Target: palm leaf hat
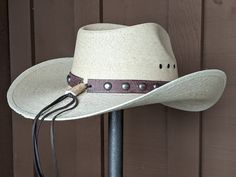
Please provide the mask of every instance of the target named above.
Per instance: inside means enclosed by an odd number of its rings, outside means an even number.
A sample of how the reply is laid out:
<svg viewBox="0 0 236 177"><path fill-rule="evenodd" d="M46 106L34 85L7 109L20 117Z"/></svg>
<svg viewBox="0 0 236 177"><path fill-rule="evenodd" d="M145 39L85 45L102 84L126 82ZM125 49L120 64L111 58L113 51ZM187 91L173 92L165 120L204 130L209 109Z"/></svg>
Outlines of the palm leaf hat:
<svg viewBox="0 0 236 177"><path fill-rule="evenodd" d="M79 29L75 48L74 57L58 58L46 61L29 68L17 77L9 88L7 95L8 102L11 108L18 113L27 118L34 118L40 110L50 102L66 92L70 88L82 83L89 85L78 97L79 101L79 106L72 110L58 117L57 120L68 120L84 118L112 111L144 105L160 103L167 106L178 109L188 111L201 111L207 109L216 103L222 94L226 83L226 76L223 71L216 69L210 69L191 73L178 78L178 68L176 59L173 52L168 34L160 25L153 23L147 23L130 26L101 23L84 26ZM51 120L49 115L45 120Z"/></svg>

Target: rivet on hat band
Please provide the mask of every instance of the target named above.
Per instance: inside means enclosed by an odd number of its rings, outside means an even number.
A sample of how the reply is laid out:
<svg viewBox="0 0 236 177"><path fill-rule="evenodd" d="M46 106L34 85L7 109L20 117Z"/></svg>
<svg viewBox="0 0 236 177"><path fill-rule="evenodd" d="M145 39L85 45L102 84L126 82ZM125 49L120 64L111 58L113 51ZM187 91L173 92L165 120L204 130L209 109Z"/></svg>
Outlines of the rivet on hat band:
<svg viewBox="0 0 236 177"><path fill-rule="evenodd" d="M167 81L160 81L140 80L122 80L102 79L88 79L88 80L87 84L91 86L87 89L88 94L89 93L147 93L167 83ZM72 87L78 84L83 82L83 78L78 77L71 73L68 74L67 79L68 84Z"/></svg>

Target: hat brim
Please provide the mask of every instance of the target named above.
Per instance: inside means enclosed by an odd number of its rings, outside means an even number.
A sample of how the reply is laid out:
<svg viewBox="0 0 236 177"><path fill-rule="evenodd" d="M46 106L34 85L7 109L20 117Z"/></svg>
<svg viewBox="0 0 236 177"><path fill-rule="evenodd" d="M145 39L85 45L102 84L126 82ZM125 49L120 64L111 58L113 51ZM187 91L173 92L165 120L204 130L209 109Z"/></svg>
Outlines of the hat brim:
<svg viewBox="0 0 236 177"><path fill-rule="evenodd" d="M224 72L216 69L211 69L192 73L179 78L168 83L146 94L125 94L103 93L84 93L79 96L79 106L75 109L60 116L56 120L70 120L88 117L116 110L124 109L138 106L159 103L174 108L187 111L201 111L210 107L216 103L222 94L226 83L226 76ZM8 103L12 109L26 118L34 118L41 109L63 94L68 88L66 80L66 76L70 71L73 58L60 58L47 61L36 65L28 69L15 79L8 91L7 95Z"/></svg>

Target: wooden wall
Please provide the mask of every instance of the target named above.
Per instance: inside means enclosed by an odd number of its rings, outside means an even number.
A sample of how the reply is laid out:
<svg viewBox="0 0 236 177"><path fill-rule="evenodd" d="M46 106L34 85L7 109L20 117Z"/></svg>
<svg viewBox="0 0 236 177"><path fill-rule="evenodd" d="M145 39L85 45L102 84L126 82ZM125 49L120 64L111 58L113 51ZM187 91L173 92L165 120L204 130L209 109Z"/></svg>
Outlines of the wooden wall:
<svg viewBox="0 0 236 177"><path fill-rule="evenodd" d="M13 166L12 161L13 163L12 150L12 125L11 112L8 106L6 98L6 93L8 88L10 84L10 66L9 51L8 28L8 19L7 0L1 0L0 3L0 176L6 177L10 176L9 177L13 176Z"/></svg>
<svg viewBox="0 0 236 177"><path fill-rule="evenodd" d="M236 98L235 94L236 84L235 70L236 44L236 0L230 0L98 0L8 0L9 38L8 42L7 0L1 1L0 18L0 49L1 53L0 66L1 81L0 94L0 176L31 177L35 175L33 170L31 140L31 129L32 121L24 119L15 113L10 114L5 97L7 88L12 80L23 71L33 65L52 58L68 56L73 56L76 35L78 28L89 23L104 22L119 23L129 25L146 22L155 22L160 24L167 30L170 35L173 47L178 63L180 76L199 70L209 68L218 68L224 70L228 77L226 90L222 98L212 109L199 113L192 113L175 110L159 105L152 105L125 110L124 131L124 176L131 177L236 177L236 140L234 136L236 132ZM60 170L61 176L90 177L90 176L107 177L107 114L102 119L98 116L92 118L74 121L61 122L57 123L57 146ZM52 175L52 169L50 157L48 124L43 129L40 141L43 167L47 177Z"/></svg>

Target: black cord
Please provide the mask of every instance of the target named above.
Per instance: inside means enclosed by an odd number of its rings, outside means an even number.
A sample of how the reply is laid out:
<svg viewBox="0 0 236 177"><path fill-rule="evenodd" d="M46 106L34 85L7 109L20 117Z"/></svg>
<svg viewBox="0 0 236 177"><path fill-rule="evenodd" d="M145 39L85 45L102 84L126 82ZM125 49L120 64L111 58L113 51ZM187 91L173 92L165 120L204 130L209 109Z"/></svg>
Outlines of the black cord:
<svg viewBox="0 0 236 177"><path fill-rule="evenodd" d="M53 117L53 125L54 127L54 122L56 118L60 115L65 112L73 109L78 105L78 101L77 97L73 95L72 96L71 92L60 97L44 108L37 114L33 122L32 133L33 149L34 157L33 155L34 159L35 170L38 177L44 177L44 175L41 167L40 160L38 144L38 136L42 125L44 120L49 116L54 113L55 113L59 111L62 111L58 113ZM54 136L54 129L51 133L51 140L54 140L51 142L53 158L54 170L54 175L58 176L57 160L56 159ZM54 106L62 101L68 97L72 98L72 101L71 101L67 104L52 111L48 111ZM40 120L39 126L38 123L39 119L42 115L43 116ZM71 107L69 106L74 105Z"/></svg>
<svg viewBox="0 0 236 177"><path fill-rule="evenodd" d="M39 133L40 127L38 127L36 132L36 136L35 141L36 139L35 143L36 141L35 145L34 150L35 148L35 154L37 166L39 166L38 168L42 169L39 167L41 166L40 163L39 154L38 145L37 140L38 142L38 137L37 137ZM58 111L65 109L69 106L73 104L74 102L74 98L71 102L64 106L59 108L47 113L47 114L43 116L40 123L41 123L40 125L42 125L42 122L43 122L45 118L46 118L50 115Z"/></svg>
<svg viewBox="0 0 236 177"><path fill-rule="evenodd" d="M51 122L50 130L51 144L51 148L53 163L54 176L57 177L59 177L59 173L57 159L56 153L55 142L55 123L54 123L57 117L63 113L73 109L76 107L77 107L78 103L79 103L77 98L78 97L74 96L76 98L73 98L75 104L70 108L67 109L60 112L54 116Z"/></svg>
<svg viewBox="0 0 236 177"><path fill-rule="evenodd" d="M38 121L40 117L40 116L44 115L48 110L49 109L50 109L55 105L62 101L68 97L68 95L63 95L40 111L38 115L36 116L33 126L33 142L34 158L35 170L37 174L39 177L43 177L44 176L42 170L39 157L38 145L37 141L38 142L37 136L38 128L37 123L38 125ZM49 114L48 112L47 117Z"/></svg>
<svg viewBox="0 0 236 177"><path fill-rule="evenodd" d="M32 131L32 137L33 147L33 151L34 157L33 155L35 169L37 176L42 177L44 176L42 172L41 166L39 160L36 160L40 158L37 156L35 147L37 147L37 140L35 134L35 133L37 129L37 124L40 117L42 115L49 109L53 106L65 99L68 96L64 95L60 97L44 108L37 114L33 122Z"/></svg>

